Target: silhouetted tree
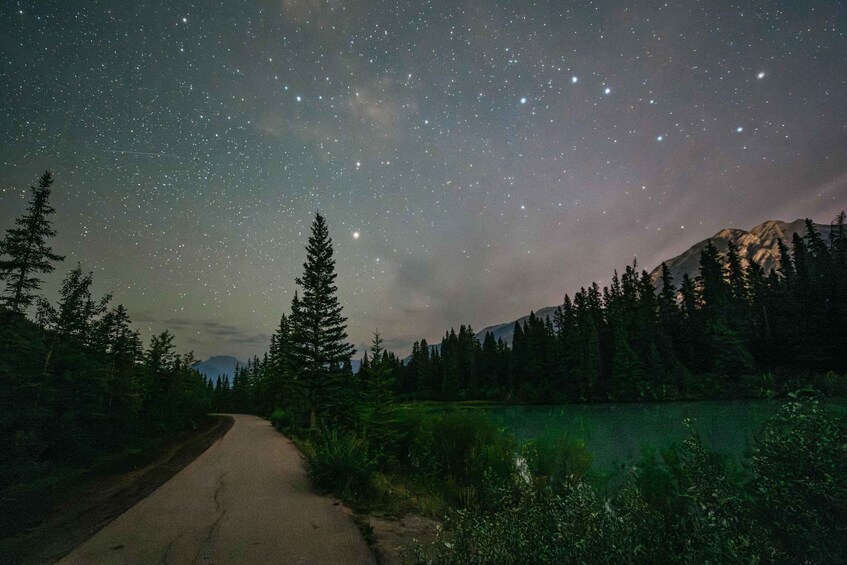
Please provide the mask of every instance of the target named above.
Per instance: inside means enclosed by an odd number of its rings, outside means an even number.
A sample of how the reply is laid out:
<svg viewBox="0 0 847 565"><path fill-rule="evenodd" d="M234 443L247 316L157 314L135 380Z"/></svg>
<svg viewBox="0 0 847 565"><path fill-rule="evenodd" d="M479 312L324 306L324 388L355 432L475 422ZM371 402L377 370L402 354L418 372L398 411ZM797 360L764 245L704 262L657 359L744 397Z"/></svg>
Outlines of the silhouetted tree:
<svg viewBox="0 0 847 565"><path fill-rule="evenodd" d="M5 281L5 291L0 299L5 306L14 312L24 312L36 298L41 282L39 275L51 273L54 269L53 263L64 259L64 257L54 253L51 247L47 245L47 240L57 235L49 218L55 211L49 201L53 180L51 172L47 171L39 178L38 185L31 187L31 196L26 214L15 220L16 227L7 229L4 237L0 242L0 260L0 281Z"/></svg>

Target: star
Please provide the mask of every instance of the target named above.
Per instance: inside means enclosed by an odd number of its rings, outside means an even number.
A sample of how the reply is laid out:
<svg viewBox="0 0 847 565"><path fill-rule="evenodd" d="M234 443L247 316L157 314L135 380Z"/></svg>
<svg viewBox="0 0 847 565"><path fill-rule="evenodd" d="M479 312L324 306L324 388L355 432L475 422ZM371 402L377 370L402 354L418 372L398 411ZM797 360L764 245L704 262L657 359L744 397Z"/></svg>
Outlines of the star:
<svg viewBox="0 0 847 565"><path fill-rule="evenodd" d="M578 81L578 77L576 76L572 76L571 81L571 83L576 84Z"/></svg>
<svg viewBox="0 0 847 565"><path fill-rule="evenodd" d="M607 88L605 88L604 92L606 95L610 94L611 90L608 86Z"/></svg>
<svg viewBox="0 0 847 565"><path fill-rule="evenodd" d="M763 71L762 71L757 74L757 79L759 79L760 80L765 78L766 77L766 73Z"/></svg>
<svg viewBox="0 0 847 565"><path fill-rule="evenodd" d="M525 97L520 98L520 104L526 104L527 102L527 98Z"/></svg>
<svg viewBox="0 0 847 565"><path fill-rule="evenodd" d="M359 239L360 237L360 232L356 231L355 230L352 234L353 239Z"/></svg>

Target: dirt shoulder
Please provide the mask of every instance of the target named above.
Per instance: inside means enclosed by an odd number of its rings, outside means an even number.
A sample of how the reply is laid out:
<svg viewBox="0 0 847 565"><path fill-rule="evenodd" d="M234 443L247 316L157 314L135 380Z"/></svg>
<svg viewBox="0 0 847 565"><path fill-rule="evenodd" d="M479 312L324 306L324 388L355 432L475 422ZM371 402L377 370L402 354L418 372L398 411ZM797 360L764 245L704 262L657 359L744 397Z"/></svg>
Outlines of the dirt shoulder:
<svg viewBox="0 0 847 565"><path fill-rule="evenodd" d="M159 448L149 463L137 469L122 473L87 477L80 484L69 491L55 506L49 518L36 528L0 543L0 561L24 564L54 562L88 539L113 520L157 489L193 461L227 433L234 423L230 416L211 416L201 429L183 434L173 441Z"/></svg>

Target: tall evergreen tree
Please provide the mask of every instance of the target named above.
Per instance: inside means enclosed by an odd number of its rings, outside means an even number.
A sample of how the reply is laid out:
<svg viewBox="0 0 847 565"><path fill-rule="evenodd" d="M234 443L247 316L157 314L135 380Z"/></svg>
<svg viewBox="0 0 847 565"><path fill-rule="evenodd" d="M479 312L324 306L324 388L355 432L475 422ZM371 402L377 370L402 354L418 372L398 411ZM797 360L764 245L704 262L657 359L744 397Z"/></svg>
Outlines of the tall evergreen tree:
<svg viewBox="0 0 847 565"><path fill-rule="evenodd" d="M393 443L391 428L395 413L394 378L392 364L383 346L383 340L378 330L375 329L370 349L372 360L369 370L364 392L364 407L365 411L363 419L370 443L380 449ZM389 458L387 453L380 451L379 457L383 459Z"/></svg>
<svg viewBox="0 0 847 565"><path fill-rule="evenodd" d="M5 291L0 300L9 309L16 312L23 312L34 302L41 283L38 275L51 273L54 269L53 263L64 259L64 257L54 253L51 247L47 245L47 240L57 235L49 218L56 211L49 202L53 179L50 171L46 171L38 180L38 186L31 186L32 193L26 214L15 220L16 227L7 229L5 236L0 242L0 257L7 257L0 260L0 281L5 281Z"/></svg>
<svg viewBox="0 0 847 565"><path fill-rule="evenodd" d="M327 414L331 410L350 403L351 383L341 382L341 365L355 353L354 347L347 342L346 318L342 316L342 307L337 299L336 273L331 239L324 219L318 212L312 224L312 232L306 248L307 254L303 275L295 281L302 289L302 297L292 304L291 320L292 332L292 350L297 369L302 375L306 390L310 424L314 427L318 413L334 418L342 414Z"/></svg>

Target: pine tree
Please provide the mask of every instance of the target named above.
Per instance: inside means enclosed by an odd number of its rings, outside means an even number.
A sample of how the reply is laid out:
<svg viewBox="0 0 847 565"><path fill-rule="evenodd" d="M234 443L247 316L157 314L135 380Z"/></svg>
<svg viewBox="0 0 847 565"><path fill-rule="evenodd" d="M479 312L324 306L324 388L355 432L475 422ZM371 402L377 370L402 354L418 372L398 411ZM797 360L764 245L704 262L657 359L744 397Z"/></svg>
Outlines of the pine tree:
<svg viewBox="0 0 847 565"><path fill-rule="evenodd" d="M391 430L396 410L395 402L393 369L390 358L384 348L382 339L379 331L375 329L370 350L372 361L370 365L364 393L365 407L364 421L368 440L383 460L391 459L390 454L383 452L384 447L394 444L394 438Z"/></svg>
<svg viewBox="0 0 847 565"><path fill-rule="evenodd" d="M56 212L49 202L53 179L50 171L46 171L39 179L38 186L31 186L32 194L26 214L15 220L16 228L9 228L0 244L0 257L6 256L6 259L0 259L0 280L5 282L5 293L0 299L5 306L14 312L23 312L32 304L41 285L40 274L48 274L54 270L53 263L65 258L52 252L52 248L47 245L47 239L57 235L48 217Z"/></svg>
<svg viewBox="0 0 847 565"><path fill-rule="evenodd" d="M292 366L293 356L291 319L287 316L282 314L279 326L272 337L266 368L269 395L271 395L272 408L281 407L288 411L294 408L297 392L297 383Z"/></svg>
<svg viewBox="0 0 847 565"><path fill-rule="evenodd" d="M341 382L341 367L345 359L349 359L356 351L347 341L346 320L342 315L342 307L337 299L336 273L331 239L324 219L318 212L312 224L312 233L306 248L307 254L303 275L295 281L302 288L303 294L292 303L291 321L292 329L292 351L296 369L302 375L307 397L310 425L314 428L318 414L334 418L343 417L340 413L329 414L350 406L351 399L351 383Z"/></svg>
<svg viewBox="0 0 847 565"><path fill-rule="evenodd" d="M730 241L728 243L726 258L727 266L727 276L730 290L734 299L739 302L745 302L748 298L748 286L747 275L743 267L738 247L734 242Z"/></svg>

